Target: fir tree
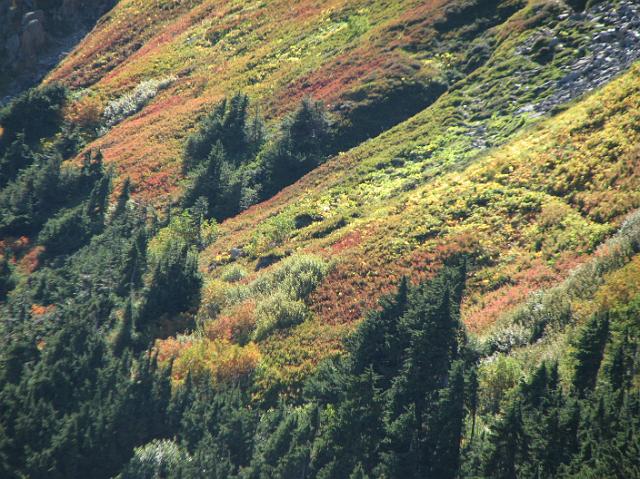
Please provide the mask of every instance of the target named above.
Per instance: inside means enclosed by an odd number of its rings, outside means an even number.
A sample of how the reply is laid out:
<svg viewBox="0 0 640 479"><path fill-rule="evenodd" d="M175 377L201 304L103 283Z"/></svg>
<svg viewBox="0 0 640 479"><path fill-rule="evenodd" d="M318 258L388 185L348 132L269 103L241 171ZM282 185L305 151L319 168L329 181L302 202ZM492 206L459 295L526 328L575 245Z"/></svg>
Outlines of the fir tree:
<svg viewBox="0 0 640 479"><path fill-rule="evenodd" d="M574 375L572 380L572 384L579 396L583 397L587 392L592 390L595 386L597 376L603 356L605 346L608 340L609 320L607 314L597 314L591 317L580 333L576 341L574 357L575 363Z"/></svg>

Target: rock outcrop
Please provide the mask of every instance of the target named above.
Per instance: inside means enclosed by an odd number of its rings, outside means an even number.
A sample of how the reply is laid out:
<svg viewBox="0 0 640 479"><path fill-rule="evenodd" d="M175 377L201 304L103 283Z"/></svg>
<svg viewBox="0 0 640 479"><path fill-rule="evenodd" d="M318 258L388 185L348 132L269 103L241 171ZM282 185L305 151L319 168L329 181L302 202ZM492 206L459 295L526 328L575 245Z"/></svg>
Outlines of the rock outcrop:
<svg viewBox="0 0 640 479"><path fill-rule="evenodd" d="M63 0L59 2L40 2L32 0L21 0L7 1L0 1L0 99L0 104L4 103L9 97L37 83L47 71L57 64L62 56L68 51L91 29L95 22L99 18L115 4L117 0Z"/></svg>

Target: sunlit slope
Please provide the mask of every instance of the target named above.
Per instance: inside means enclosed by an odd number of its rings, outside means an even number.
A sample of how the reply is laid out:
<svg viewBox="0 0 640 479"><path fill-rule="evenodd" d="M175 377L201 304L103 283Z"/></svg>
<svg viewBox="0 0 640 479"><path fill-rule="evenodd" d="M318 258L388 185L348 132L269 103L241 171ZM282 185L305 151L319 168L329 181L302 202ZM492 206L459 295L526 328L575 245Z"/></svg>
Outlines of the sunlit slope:
<svg viewBox="0 0 640 479"><path fill-rule="evenodd" d="M87 148L99 148L121 177L131 176L136 199L162 204L182 193L180 162L185 138L219 99L238 90L246 93L272 126L307 94L323 101L351 143L315 171L271 199L223 223L218 241L201 254L201 268L210 282L204 286L198 334L160 344L164 356L181 355L186 365L199 354L217 368L227 360L241 372L258 368L258 381L263 391L292 387L324 356L340 349L343 336L404 275L415 281L432 275L446 259L460 252L468 254L470 274L463 315L470 330L483 334L505 313L520 305L531 292L558 283L617 229L626 213L639 206L637 159L640 69L628 67L640 54L640 41L627 26L638 16L637 7L616 8L620 2L605 2L582 14L574 14L563 2L454 0L422 2L344 1L255 2L183 1L121 1L48 79L71 86L77 108L87 105L99 112L109 103L149 80L167 81L168 85L141 110L105 132ZM323 259L326 275L304 301L310 313L298 324L238 342L229 331L234 328L253 330L265 293L256 298L250 285L303 256ZM249 273L238 282L230 281L233 267ZM622 26L622 38L607 33Z"/></svg>
<svg viewBox="0 0 640 479"><path fill-rule="evenodd" d="M304 253L316 254L333 263L333 269L308 300L314 317L298 326L275 333L259 344L264 362L288 382L338 346L338 340L376 299L404 274L416 280L432 274L446 258L457 252L470 253L472 260L464 318L471 331L480 331L524 300L530 292L555 284L594 251L597 245L616 230L625 214L640 205L637 144L640 137L637 121L640 110L640 71L638 67L573 107L517 135L503 147L481 152L464 147L471 139L463 135L447 141L434 133L457 128L437 122L436 105L381 137L332 160L268 202L255 207L222 225L223 235L201 258L210 278L220 276L232 262L253 271L262 257L277 258ZM262 274L265 269L251 274L246 281ZM440 102L444 106L451 100L449 95ZM440 138L440 150L431 145Z"/></svg>
<svg viewBox="0 0 640 479"><path fill-rule="evenodd" d="M486 44L496 33L490 29L502 23L526 3L522 0L494 1L443 0L390 2L382 1L222 1L218 0L160 1L123 0L99 22L96 28L47 79L71 85L79 98L90 98L101 107L146 80L175 77L171 87L159 94L144 110L111 130L91 146L102 148L105 158L132 177L141 196L157 201L159 195L174 192L179 179L179 160L184 139L200 116L224 95L241 90L250 95L268 118L278 117L292 110L305 95L324 101L340 122L351 128L348 136L356 140L373 135L421 110L441 94L458 70L472 69L482 62L482 55L468 64L475 39L482 37Z"/></svg>

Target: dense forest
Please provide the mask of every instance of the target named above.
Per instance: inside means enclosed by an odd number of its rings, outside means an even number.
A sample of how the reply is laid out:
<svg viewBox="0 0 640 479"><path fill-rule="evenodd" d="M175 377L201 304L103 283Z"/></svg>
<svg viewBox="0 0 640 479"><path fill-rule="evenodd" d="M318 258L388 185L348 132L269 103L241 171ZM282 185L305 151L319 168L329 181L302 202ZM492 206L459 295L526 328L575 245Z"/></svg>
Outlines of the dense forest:
<svg viewBox="0 0 640 479"><path fill-rule="evenodd" d="M186 184L181 199L164 212L134 200L129 179L114 186L114 172L105 164L100 150L87 150L77 162L70 162L96 134L64 121L61 112L70 95L65 88L54 85L24 93L1 111L0 230L2 235L0 353L0 476L8 478L200 478L445 478L640 477L640 392L638 388L640 321L640 296L634 296L594 313L575 329L571 348L558 357L542 361L531 373L511 382L504 374L488 379L478 370L498 360L496 342L476 340L460 319L466 281L479 259L463 252L448 255L436 275L422 281L400 280L343 340L342 352L322 360L295 393L282 394L261 384L254 373L214 377L211 370L193 367L177 381L173 361L160 358L154 341L203 327L194 313L200 307L203 279L197 257L218 236L218 223L273 195L319 165L340 148L340 137L323 105L307 98L271 132L242 93L219 102L185 143L182 161ZM323 266L290 264L268 284L250 286L270 290L286 284L287 296L238 342L258 341L299 321L300 309L321 275ZM34 238L34 248L25 252L18 239L23 235ZM27 275L16 266L25 260L38 264ZM539 320L531 335L540 336L547 325Z"/></svg>

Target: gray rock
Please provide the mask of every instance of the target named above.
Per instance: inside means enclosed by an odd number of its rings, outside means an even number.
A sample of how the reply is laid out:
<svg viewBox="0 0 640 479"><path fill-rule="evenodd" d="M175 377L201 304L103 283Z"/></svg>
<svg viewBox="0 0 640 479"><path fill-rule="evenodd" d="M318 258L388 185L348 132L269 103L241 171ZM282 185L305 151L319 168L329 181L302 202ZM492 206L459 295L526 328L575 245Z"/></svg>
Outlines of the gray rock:
<svg viewBox="0 0 640 479"><path fill-rule="evenodd" d="M21 55L26 59L32 59L37 56L38 52L45 46L47 38L43 23L36 19L34 19L28 22L23 30L21 37Z"/></svg>

